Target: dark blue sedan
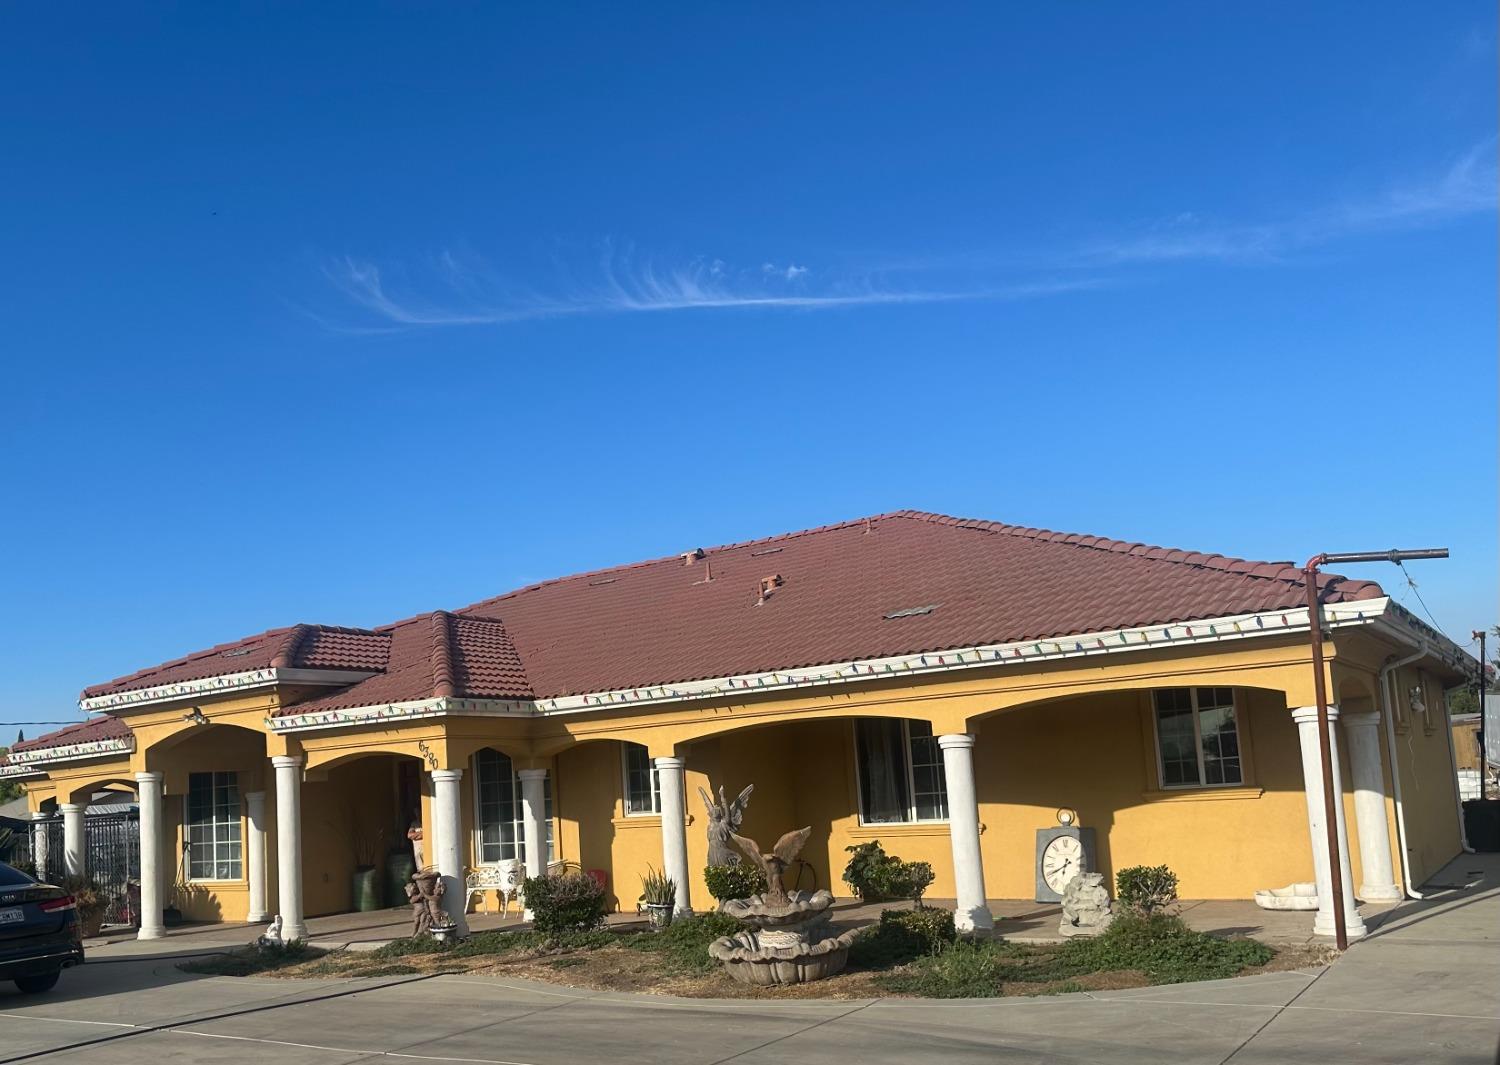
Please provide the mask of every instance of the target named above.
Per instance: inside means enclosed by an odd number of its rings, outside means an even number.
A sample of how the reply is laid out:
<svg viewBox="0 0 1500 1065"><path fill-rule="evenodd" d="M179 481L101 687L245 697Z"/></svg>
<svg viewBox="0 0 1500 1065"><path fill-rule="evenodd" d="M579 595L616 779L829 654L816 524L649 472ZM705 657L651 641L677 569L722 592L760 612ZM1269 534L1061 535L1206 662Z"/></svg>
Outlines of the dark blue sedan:
<svg viewBox="0 0 1500 1065"><path fill-rule="evenodd" d="M61 888L43 883L5 863L0 863L0 981L14 981L21 992L28 993L46 992L56 985L63 967L81 964L84 960L80 926L73 897Z"/></svg>

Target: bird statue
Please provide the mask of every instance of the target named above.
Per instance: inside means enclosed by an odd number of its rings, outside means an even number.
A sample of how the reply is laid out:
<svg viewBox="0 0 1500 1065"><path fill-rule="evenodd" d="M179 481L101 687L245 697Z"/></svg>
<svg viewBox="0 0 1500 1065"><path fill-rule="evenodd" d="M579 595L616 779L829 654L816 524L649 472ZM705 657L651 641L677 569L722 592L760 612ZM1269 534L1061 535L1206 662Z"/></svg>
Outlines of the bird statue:
<svg viewBox="0 0 1500 1065"><path fill-rule="evenodd" d="M731 833L731 837L752 863L764 873L768 885L763 897L765 903L773 905L790 903L790 899L782 883L782 875L796 858L811 835L811 825L802 829L787 833L778 840L770 854L762 854L758 843L751 839Z"/></svg>
<svg viewBox="0 0 1500 1065"><path fill-rule="evenodd" d="M700 786L699 791L707 809L708 821L707 833L709 850L707 863L712 866L723 865L737 865L740 859L730 845L730 837L741 824L750 797L755 787L751 784L743 789L737 798L731 802L727 800L723 786L719 786L718 803L714 802L712 794Z"/></svg>

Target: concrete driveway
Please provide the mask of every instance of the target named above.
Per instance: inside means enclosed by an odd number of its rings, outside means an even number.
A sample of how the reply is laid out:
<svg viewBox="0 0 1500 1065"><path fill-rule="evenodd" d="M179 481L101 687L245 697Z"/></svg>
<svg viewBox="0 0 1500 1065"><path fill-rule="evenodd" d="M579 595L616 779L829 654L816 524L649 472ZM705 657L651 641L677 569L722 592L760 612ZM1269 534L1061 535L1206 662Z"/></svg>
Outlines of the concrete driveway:
<svg viewBox="0 0 1500 1065"><path fill-rule="evenodd" d="M752 1063L891 1062L1202 1063L1248 1065L1421 1062L1425 1065L1492 1065L1500 1024L1500 857L1487 855L1461 858L1435 882L1456 885L1429 901L1406 903L1330 969L1186 985L1033 999L734 1002L601 993L473 975L313 981L192 977L174 968L184 949L148 954L102 949L47 997L25 997L0 990L0 1060L89 1065L274 1062L284 1065L336 1065L347 1062L469 1063L473 1065L555 1065L572 1062Z"/></svg>

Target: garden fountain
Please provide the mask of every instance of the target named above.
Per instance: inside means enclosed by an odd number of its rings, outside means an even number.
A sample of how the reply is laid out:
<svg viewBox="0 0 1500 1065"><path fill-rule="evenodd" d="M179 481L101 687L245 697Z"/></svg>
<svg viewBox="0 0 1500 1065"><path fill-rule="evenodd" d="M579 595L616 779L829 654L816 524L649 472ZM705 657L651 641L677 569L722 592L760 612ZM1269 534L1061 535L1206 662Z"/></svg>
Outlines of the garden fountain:
<svg viewBox="0 0 1500 1065"><path fill-rule="evenodd" d="M800 851L811 834L811 826L781 836L770 854L762 854L756 841L734 834L732 840L766 876L767 889L763 894L724 902L723 912L747 925L746 930L714 941L709 947L710 956L723 962L730 975L738 982L755 985L779 985L804 983L834 975L844 969L856 931L834 934L828 912L834 898L827 890L787 892L781 877Z"/></svg>

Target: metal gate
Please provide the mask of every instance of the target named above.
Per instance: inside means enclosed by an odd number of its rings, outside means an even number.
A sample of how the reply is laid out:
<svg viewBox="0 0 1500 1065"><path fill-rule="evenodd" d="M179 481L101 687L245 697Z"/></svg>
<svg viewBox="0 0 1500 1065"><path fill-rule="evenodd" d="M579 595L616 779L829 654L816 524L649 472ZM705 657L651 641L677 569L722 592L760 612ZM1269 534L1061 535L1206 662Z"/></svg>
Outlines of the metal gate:
<svg viewBox="0 0 1500 1065"><path fill-rule="evenodd" d="M140 874L138 810L132 809L125 812L85 816L85 869L110 901L103 921L108 924L131 924L136 920L130 903L132 882L138 883ZM12 863L32 867L37 878L54 884L65 878L63 823L60 815L29 823L28 827L16 831L12 854ZM46 838L39 855L36 846L43 834Z"/></svg>

